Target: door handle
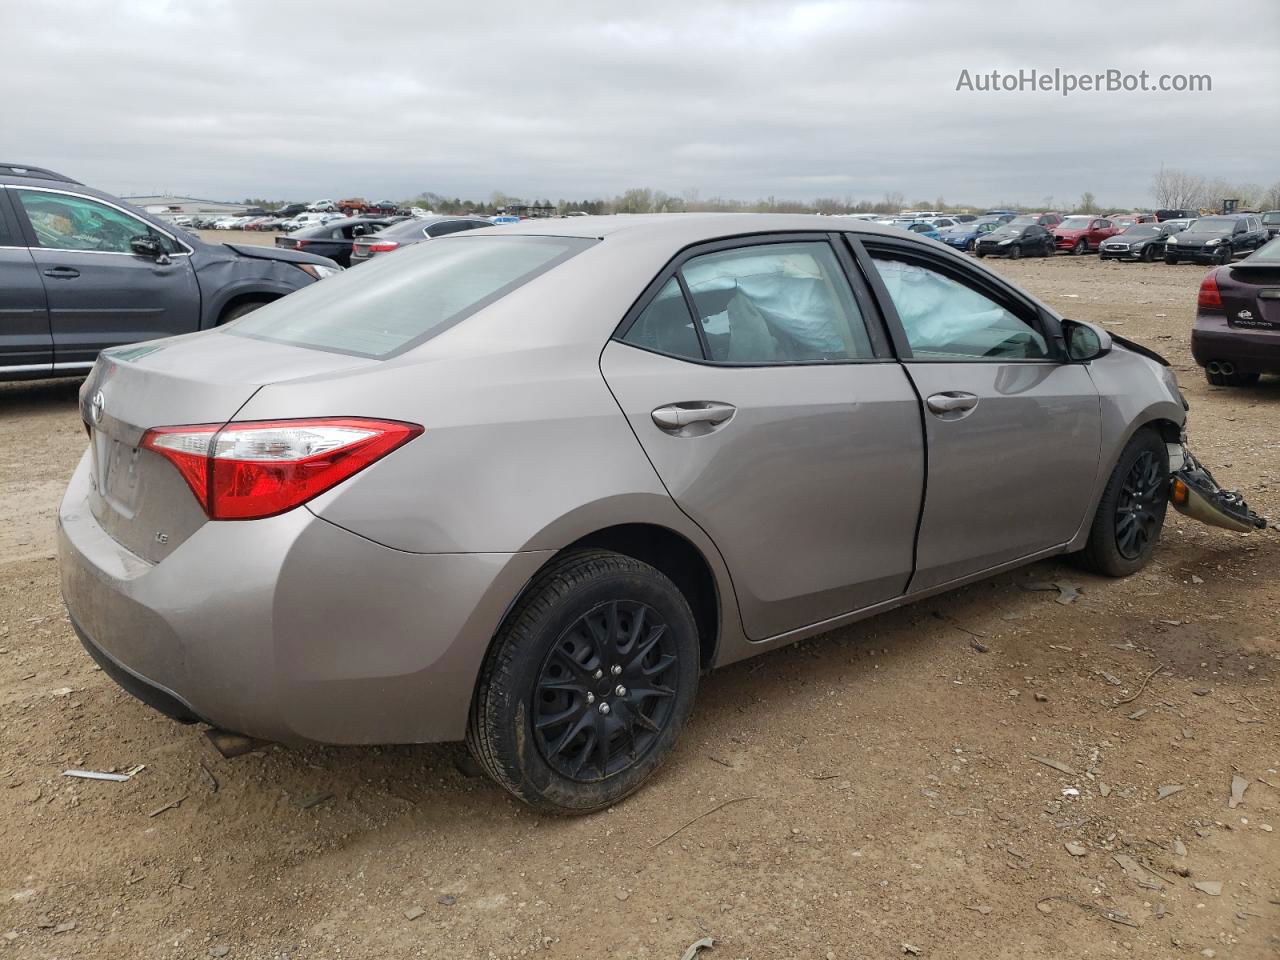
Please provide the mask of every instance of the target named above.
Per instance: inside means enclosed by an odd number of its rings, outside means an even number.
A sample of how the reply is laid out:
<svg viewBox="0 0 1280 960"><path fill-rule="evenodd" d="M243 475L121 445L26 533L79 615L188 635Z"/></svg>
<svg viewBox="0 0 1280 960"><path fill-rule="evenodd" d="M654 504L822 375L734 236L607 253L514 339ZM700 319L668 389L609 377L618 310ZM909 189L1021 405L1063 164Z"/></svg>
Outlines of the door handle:
<svg viewBox="0 0 1280 960"><path fill-rule="evenodd" d="M68 279L75 278L80 276L80 272L74 268L63 266L56 266L43 271L43 275L51 278Z"/></svg>
<svg viewBox="0 0 1280 960"><path fill-rule="evenodd" d="M677 430L692 423L706 423L717 425L728 421L736 411L736 407L728 403L700 401L664 405L653 410L651 416L655 424L665 430Z"/></svg>
<svg viewBox="0 0 1280 960"><path fill-rule="evenodd" d="M972 394L956 391L952 391L928 396L926 403L930 411L936 414L958 413L970 411L978 405L979 398Z"/></svg>

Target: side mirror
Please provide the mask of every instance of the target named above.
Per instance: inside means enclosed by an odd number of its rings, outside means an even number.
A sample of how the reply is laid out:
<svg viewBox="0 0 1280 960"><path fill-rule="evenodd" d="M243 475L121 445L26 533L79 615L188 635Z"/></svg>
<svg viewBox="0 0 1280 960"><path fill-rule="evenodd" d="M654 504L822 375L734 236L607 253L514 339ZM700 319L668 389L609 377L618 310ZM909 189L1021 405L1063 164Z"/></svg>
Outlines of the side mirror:
<svg viewBox="0 0 1280 960"><path fill-rule="evenodd" d="M1062 325L1066 351L1069 359L1074 362L1086 363L1097 359L1111 352L1113 344L1110 336L1105 330L1088 323L1064 318Z"/></svg>
<svg viewBox="0 0 1280 960"><path fill-rule="evenodd" d="M130 238L130 248L136 255L149 258L159 262L168 262L168 256L159 239L151 235L140 235Z"/></svg>

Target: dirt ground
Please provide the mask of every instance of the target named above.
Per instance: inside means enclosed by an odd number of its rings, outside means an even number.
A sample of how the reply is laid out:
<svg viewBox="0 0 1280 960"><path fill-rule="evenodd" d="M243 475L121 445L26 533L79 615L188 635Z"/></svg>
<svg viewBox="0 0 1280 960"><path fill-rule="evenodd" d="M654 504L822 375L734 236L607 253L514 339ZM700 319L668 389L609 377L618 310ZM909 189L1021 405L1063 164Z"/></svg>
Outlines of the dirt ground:
<svg viewBox="0 0 1280 960"><path fill-rule="evenodd" d="M698 937L716 938L710 958L1080 958L1277 957L1280 940L1280 666L1280 536L1271 531L1244 536L1199 526L1173 513L1155 563L1135 578L1110 582L1050 561L728 668L703 680L695 716L670 763L645 790L609 812L583 819L542 819L457 768L455 746L268 750L224 761L194 728L175 725L118 690L83 653L62 613L53 544L55 504L84 444L72 381L0 385L0 958L335 958L678 957ZM1280 518L1280 379L1249 390L1209 388L1190 359L1188 337L1202 267L1117 264L1061 256L996 266L1069 316L1102 323L1169 356L1190 399L1192 448L1261 512ZM126 783L66 779L63 769L127 770L146 766ZM1083 591L1070 605L1020 584L1064 580ZM1229 807L1233 775L1248 787L1241 804Z"/></svg>

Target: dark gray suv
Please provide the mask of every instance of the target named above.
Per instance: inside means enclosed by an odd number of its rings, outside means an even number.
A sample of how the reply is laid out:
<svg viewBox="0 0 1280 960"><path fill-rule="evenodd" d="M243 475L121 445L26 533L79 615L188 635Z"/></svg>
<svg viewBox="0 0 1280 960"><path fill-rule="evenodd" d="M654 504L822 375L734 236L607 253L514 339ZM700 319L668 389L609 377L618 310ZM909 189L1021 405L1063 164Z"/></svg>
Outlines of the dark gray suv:
<svg viewBox="0 0 1280 960"><path fill-rule="evenodd" d="M207 243L116 198L47 169L0 162L0 381L86 373L103 348L215 327L342 269L329 259L309 254L265 246Z"/></svg>

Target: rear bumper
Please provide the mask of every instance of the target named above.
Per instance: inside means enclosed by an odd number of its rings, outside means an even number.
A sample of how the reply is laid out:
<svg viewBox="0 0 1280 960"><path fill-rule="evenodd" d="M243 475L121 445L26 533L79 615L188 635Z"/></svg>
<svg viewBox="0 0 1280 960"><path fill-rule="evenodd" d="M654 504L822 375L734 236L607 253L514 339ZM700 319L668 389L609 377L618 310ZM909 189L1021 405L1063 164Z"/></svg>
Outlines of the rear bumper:
<svg viewBox="0 0 1280 960"><path fill-rule="evenodd" d="M87 509L88 466L81 462L58 514L58 544L63 596L73 624L93 658L128 692L178 720L198 720L268 741L361 744L455 740L463 737L474 683L490 641L510 603L549 554L413 554L384 547L320 519L303 507L261 522L208 522L157 565L140 560L107 535Z"/></svg>
<svg viewBox="0 0 1280 960"><path fill-rule="evenodd" d="M1230 361L1240 373L1263 373L1280 372L1280 329L1271 331L1242 329L1230 327L1224 314L1201 313L1197 315L1191 338L1192 354L1198 365L1203 366L1213 361Z"/></svg>

